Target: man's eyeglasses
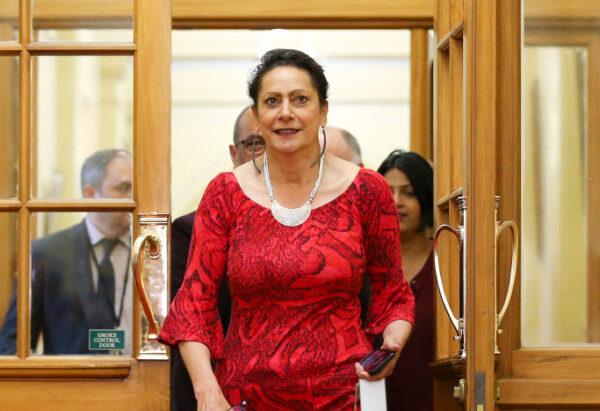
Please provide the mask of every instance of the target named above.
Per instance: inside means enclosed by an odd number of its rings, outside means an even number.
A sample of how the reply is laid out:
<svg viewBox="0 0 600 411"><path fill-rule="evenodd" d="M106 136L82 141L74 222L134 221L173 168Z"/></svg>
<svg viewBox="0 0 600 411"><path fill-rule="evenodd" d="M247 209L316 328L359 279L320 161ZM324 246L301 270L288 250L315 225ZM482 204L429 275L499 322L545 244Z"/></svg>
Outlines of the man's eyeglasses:
<svg viewBox="0 0 600 411"><path fill-rule="evenodd" d="M254 150L255 154L262 154L265 149L265 142L261 135L253 134L244 139L239 141L235 144L236 148L241 146L248 154L251 154L253 146L254 144Z"/></svg>

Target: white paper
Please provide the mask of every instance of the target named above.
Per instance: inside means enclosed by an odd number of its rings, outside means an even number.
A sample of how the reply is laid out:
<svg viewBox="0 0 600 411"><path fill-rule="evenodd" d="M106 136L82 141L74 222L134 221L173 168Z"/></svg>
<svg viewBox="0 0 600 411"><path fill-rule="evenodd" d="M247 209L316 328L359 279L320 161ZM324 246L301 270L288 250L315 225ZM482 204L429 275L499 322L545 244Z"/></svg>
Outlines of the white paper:
<svg viewBox="0 0 600 411"><path fill-rule="evenodd" d="M377 381L368 381L361 379L359 381L360 397L361 411L387 411L385 383L385 379Z"/></svg>

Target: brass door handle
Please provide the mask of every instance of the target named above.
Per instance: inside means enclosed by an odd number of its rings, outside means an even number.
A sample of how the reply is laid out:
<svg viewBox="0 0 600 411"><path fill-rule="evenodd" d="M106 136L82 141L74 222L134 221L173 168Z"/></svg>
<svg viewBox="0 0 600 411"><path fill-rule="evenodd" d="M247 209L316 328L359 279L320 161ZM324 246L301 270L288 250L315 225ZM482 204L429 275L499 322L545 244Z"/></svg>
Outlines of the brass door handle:
<svg viewBox="0 0 600 411"><path fill-rule="evenodd" d="M142 276L143 271L143 257L146 256L151 259L156 259L160 257L162 251L159 239L153 235L149 234L145 234L136 239L132 248L132 266L134 278L144 313L148 321L148 330L147 337L149 341L154 341L158 338L158 334L160 330L160 326L156 319L149 301ZM144 251L142 254L142 248Z"/></svg>
<svg viewBox="0 0 600 411"><path fill-rule="evenodd" d="M460 225L456 228L446 224L440 225L433 236L433 246L435 277L439 293L444 307L457 334L454 338L459 344L458 356L462 360L467 359L466 342L466 337L467 287L466 255L467 198L461 194L456 200L460 214ZM458 239L459 245L459 315L455 315L451 308L444 288L439 261L438 250L439 237L443 231L449 231Z"/></svg>
<svg viewBox="0 0 600 411"><path fill-rule="evenodd" d="M501 309L497 314L498 320L498 327L499 327L505 315L512 297L517 271L517 266L519 250L519 233L517 225L514 221L510 220L497 225L496 236L496 244L498 244L499 237L505 229L510 228L512 235L512 247L511 264L509 282L507 293Z"/></svg>
<svg viewBox="0 0 600 411"><path fill-rule="evenodd" d="M457 333L461 333L459 321L459 317L455 316L449 303L445 290L442 277L437 249L440 235L445 231L452 233L458 240L461 244L461 235L459 229L456 229L446 224L442 224L437 229L433 237L433 251L435 272L435 276L439 294L443 304L444 308L447 313L449 318Z"/></svg>
<svg viewBox="0 0 600 411"><path fill-rule="evenodd" d="M507 292L502 305L500 311L497 311L497 300L496 303L496 339L497 341L497 335L502 333L500 326L508 308L513 294L515 281L516 281L518 257L519 253L519 232L517 224L511 220L505 221L501 223L498 220L498 211L500 204L501 198L498 196L495 197L495 218L496 222L495 233L495 284L498 285L498 277L497 268L498 260L497 255L498 251L499 239L501 235L506 229L510 229L512 236L512 245L511 264L509 276L509 282ZM495 353L499 354L498 344L496 340L495 348Z"/></svg>

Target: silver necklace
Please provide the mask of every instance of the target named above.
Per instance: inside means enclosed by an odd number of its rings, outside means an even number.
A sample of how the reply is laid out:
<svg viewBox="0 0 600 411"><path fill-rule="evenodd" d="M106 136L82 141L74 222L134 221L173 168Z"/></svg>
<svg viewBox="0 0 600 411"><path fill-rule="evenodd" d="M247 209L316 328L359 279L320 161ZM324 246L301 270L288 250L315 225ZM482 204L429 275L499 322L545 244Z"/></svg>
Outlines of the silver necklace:
<svg viewBox="0 0 600 411"><path fill-rule="evenodd" d="M284 226L293 227L303 224L309 217L312 210L312 202L319 188L322 179L324 154L320 157L318 177L307 201L301 206L297 208L287 208L278 203L274 196L270 176L267 153L265 151L264 160L263 173L268 192L269 197L271 201L271 213L276 220Z"/></svg>

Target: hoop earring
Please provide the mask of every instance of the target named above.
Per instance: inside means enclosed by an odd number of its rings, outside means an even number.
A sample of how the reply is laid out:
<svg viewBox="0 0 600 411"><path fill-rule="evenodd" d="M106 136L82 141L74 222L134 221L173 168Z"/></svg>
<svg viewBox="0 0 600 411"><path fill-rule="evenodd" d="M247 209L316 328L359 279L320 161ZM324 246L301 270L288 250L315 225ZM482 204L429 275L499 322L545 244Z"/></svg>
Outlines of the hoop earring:
<svg viewBox="0 0 600 411"><path fill-rule="evenodd" d="M327 143L326 139L326 135L325 128L323 127L321 127L322 132L323 136L323 147L319 155L315 161L311 165L311 167L315 165L319 162L321 158L325 153Z"/></svg>
<svg viewBox="0 0 600 411"><path fill-rule="evenodd" d="M256 133L253 138L252 145L252 158L253 164L255 168L260 175L261 171L258 166L256 162L255 147L256 137L257 139Z"/></svg>

